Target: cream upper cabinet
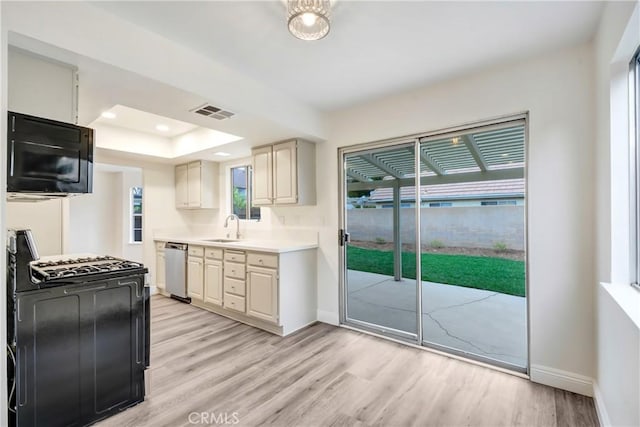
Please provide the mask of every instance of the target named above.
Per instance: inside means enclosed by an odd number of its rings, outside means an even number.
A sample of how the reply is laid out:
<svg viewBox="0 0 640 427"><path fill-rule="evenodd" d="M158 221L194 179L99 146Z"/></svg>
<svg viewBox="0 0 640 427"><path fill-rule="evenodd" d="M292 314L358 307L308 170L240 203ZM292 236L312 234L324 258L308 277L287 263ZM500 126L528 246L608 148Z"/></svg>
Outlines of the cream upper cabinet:
<svg viewBox="0 0 640 427"><path fill-rule="evenodd" d="M217 195L218 183L218 164L213 162L203 161L196 161L176 166L175 177L176 203L176 207L180 209L209 209L218 207L218 199Z"/></svg>
<svg viewBox="0 0 640 427"><path fill-rule="evenodd" d="M199 257L189 256L187 260L187 293L189 297L200 300L204 300L204 265L203 258Z"/></svg>
<svg viewBox="0 0 640 427"><path fill-rule="evenodd" d="M301 140L292 140L271 145L252 149L253 183L252 203L256 206L273 205L312 205L316 203L315 173L315 147L313 143Z"/></svg>
<svg viewBox="0 0 640 427"><path fill-rule="evenodd" d="M188 191L188 207L200 207L202 199L202 167L200 162L192 162L187 165L187 169L188 171L187 175Z"/></svg>
<svg viewBox="0 0 640 427"><path fill-rule="evenodd" d="M272 171L273 167L272 158L272 146L267 146L256 149L252 151L252 166L253 170L252 177L252 201L254 205L268 205L272 203L273 196L272 185L273 187Z"/></svg>
<svg viewBox="0 0 640 427"><path fill-rule="evenodd" d="M186 164L175 166L175 194L176 208L188 208L188 168Z"/></svg>
<svg viewBox="0 0 640 427"><path fill-rule="evenodd" d="M273 146L273 171L274 176L273 183L274 203L293 204L297 203L298 199L297 182L297 141L290 141L283 143L277 144Z"/></svg>

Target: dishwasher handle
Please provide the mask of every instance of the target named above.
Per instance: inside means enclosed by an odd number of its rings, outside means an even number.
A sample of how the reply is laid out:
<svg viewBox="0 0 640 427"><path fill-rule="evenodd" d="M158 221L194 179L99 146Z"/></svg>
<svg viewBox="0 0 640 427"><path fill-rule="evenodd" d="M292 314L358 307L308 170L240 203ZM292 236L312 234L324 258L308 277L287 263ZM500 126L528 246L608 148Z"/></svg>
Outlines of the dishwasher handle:
<svg viewBox="0 0 640 427"><path fill-rule="evenodd" d="M188 245L186 244L170 242L167 242L165 245L165 249L174 249L183 251L187 251L188 247Z"/></svg>

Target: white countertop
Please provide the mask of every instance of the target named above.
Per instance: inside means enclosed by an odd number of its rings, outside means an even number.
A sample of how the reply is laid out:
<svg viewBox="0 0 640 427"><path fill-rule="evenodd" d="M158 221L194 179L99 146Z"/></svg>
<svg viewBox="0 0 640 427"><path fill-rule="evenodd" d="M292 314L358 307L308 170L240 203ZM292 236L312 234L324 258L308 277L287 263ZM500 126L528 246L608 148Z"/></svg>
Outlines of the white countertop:
<svg viewBox="0 0 640 427"><path fill-rule="evenodd" d="M230 249L257 251L276 253L280 253L291 252L318 248L317 242L310 242L286 240L271 240L243 239L232 242L215 242L209 241L217 237L199 238L185 238L165 236L156 236L153 241L160 242L172 242L209 247L214 247Z"/></svg>

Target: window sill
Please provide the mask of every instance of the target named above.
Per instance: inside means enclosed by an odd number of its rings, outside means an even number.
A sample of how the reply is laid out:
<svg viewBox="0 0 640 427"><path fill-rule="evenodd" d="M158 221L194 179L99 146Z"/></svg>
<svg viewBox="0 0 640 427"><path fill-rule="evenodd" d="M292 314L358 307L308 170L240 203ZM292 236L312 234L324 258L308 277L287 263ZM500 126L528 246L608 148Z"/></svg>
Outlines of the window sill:
<svg viewBox="0 0 640 427"><path fill-rule="evenodd" d="M132 245L134 246L141 245L144 243L142 242L128 242L128 245Z"/></svg>
<svg viewBox="0 0 640 427"><path fill-rule="evenodd" d="M622 310L632 321L639 330L640 328L640 293L629 284L613 283L607 283L601 282L600 284L609 294Z"/></svg>

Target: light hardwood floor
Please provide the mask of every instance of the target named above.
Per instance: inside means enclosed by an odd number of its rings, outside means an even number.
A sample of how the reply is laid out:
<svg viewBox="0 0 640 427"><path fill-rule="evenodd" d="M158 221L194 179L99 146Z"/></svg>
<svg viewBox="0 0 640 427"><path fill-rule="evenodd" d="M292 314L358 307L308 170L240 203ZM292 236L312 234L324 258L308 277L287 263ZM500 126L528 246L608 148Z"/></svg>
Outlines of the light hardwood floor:
<svg viewBox="0 0 640 427"><path fill-rule="evenodd" d="M227 413L227 424L293 426L430 426L582 426L598 424L592 399L530 382L521 378L345 329L319 323L283 339L254 328L161 296L153 296L152 306L151 394L145 402L98 424L102 427L215 425L214 421L222 422Z"/></svg>

